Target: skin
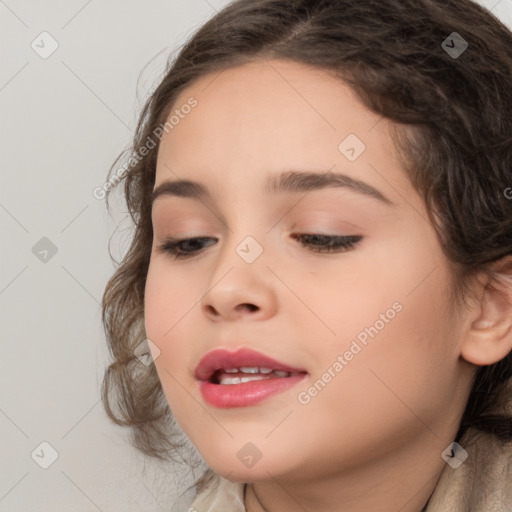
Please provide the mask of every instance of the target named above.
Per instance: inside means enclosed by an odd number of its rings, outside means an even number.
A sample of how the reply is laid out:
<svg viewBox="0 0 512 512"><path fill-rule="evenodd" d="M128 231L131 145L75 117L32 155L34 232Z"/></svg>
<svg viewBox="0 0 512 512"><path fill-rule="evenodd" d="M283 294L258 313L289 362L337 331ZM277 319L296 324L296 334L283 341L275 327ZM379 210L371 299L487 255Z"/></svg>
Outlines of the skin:
<svg viewBox="0 0 512 512"><path fill-rule="evenodd" d="M453 441L464 409L476 364L490 364L504 357L512 347L511 336L504 334L511 310L497 307L494 296L485 291L486 279L475 280L478 299L458 316L449 298L454 279L421 200L404 173L389 134L390 123L369 111L345 83L323 71L290 61L258 61L203 77L183 91L173 106L178 107L194 96L199 105L163 137L159 148L155 187L166 180L189 179L205 184L212 193L210 200L165 196L156 200L152 213L154 240L145 293L145 332L161 352L154 362L173 415L211 468L233 482L248 482L246 502L247 511L382 511L421 512L446 464L440 454ZM193 373L203 354L219 346L231 350L247 346L309 373L306 379L293 388L250 407L219 409L204 402ZM342 172L370 184L395 204L391 206L345 188L328 188L307 192L264 195L265 179L290 169L318 172ZM397 302L403 307L308 404L299 403L298 394L307 390L346 352L361 331L371 326ZM353 249L329 254L315 252L291 237L294 232L364 236ZM157 248L168 238L213 237L214 241L188 259L176 260ZM337 148L348 134L356 134L367 149L352 163ZM248 235L256 239L264 251L253 263L246 263L235 250ZM249 441L261 451L261 459L249 469L236 454Z"/></svg>

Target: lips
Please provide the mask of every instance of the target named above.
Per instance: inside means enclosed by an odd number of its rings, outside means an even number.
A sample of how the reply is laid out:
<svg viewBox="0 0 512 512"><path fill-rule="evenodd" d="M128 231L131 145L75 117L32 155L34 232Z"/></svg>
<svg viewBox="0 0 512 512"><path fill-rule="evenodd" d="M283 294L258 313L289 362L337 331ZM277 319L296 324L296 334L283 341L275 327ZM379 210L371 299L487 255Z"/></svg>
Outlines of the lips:
<svg viewBox="0 0 512 512"><path fill-rule="evenodd" d="M195 376L199 383L199 389L205 401L214 406L219 408L242 407L256 404L271 396L282 392L294 386L305 378L308 373L305 369L292 367L253 350L245 348L232 352L222 349L216 349L206 354L201 360L195 370Z"/></svg>
<svg viewBox="0 0 512 512"><path fill-rule="evenodd" d="M266 370L277 372L285 372L291 374L307 373L306 369L295 368L280 362L265 355L250 349L240 349L235 352L230 352L223 349L216 349L206 354L200 361L195 370L195 377L201 381L211 381L215 375L224 370L242 370L252 368L258 368L264 374L271 373ZM253 374L253 371L240 372L243 373ZM231 371L227 373L235 373ZM277 374L281 377L285 376Z"/></svg>

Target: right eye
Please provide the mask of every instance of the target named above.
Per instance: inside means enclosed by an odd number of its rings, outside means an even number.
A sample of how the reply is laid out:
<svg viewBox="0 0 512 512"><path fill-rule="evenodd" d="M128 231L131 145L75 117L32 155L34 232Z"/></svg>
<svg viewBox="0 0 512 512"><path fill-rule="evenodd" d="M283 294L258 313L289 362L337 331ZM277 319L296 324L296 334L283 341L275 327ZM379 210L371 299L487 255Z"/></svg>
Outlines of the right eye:
<svg viewBox="0 0 512 512"><path fill-rule="evenodd" d="M195 237L197 238L183 239L177 239L169 238L164 241L158 248L159 251L168 254L175 259L185 259L195 255L197 252L205 247L203 243L209 240L218 240L207 237Z"/></svg>

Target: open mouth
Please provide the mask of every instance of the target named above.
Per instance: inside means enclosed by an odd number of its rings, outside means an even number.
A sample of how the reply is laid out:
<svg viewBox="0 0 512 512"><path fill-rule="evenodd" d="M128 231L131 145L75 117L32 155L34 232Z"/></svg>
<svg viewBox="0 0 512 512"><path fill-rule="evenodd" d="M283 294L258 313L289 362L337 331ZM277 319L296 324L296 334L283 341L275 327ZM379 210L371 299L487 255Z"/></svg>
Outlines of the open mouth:
<svg viewBox="0 0 512 512"><path fill-rule="evenodd" d="M199 388L205 401L218 408L239 407L253 405L271 396L284 391L290 388L305 378L309 374L305 369L293 368L258 352L244 348L233 353L223 349L216 349L206 354L200 361L195 370L195 376L199 383Z"/></svg>
<svg viewBox="0 0 512 512"><path fill-rule="evenodd" d="M273 370L272 368L260 367L243 367L239 368L221 369L215 371L208 380L211 384L232 385L255 381L289 377L299 375L305 372L289 372L281 370Z"/></svg>

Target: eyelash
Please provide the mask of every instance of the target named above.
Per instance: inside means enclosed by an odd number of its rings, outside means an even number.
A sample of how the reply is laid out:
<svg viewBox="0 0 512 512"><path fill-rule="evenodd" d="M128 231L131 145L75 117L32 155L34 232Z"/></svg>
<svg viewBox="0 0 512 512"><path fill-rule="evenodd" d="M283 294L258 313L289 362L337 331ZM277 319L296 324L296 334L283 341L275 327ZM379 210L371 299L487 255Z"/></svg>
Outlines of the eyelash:
<svg viewBox="0 0 512 512"><path fill-rule="evenodd" d="M300 241L301 245L309 247L318 247L315 249L310 249L314 252L321 253L336 253L345 252L355 247L356 245L363 237L359 235L342 236L314 234L294 234L293 238L301 240L305 237L309 237L313 239L322 240L330 245L321 245ZM179 245L188 242L199 242L213 239L208 237L196 237L187 239L177 239L169 238L163 244L158 247L159 251L168 254L174 259L187 259L192 257L199 251L191 252L179 252Z"/></svg>

